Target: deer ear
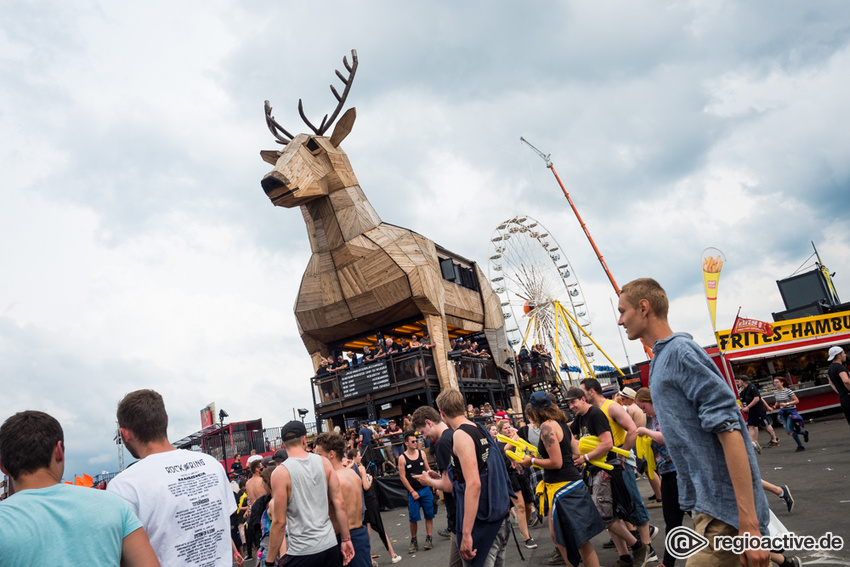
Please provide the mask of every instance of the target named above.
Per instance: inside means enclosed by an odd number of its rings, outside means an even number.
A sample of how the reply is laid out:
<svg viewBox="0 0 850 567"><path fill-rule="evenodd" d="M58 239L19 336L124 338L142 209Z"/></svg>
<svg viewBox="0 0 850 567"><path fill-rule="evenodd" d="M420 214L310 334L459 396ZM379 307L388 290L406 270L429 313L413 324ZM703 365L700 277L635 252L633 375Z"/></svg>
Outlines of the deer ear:
<svg viewBox="0 0 850 567"><path fill-rule="evenodd" d="M341 142L345 139L350 132L356 119L356 108L352 108L345 112L336 125L330 140L331 146L338 147Z"/></svg>
<svg viewBox="0 0 850 567"><path fill-rule="evenodd" d="M276 165L277 161L281 156L283 152L272 150L262 150L260 153L263 160L268 163L272 165Z"/></svg>

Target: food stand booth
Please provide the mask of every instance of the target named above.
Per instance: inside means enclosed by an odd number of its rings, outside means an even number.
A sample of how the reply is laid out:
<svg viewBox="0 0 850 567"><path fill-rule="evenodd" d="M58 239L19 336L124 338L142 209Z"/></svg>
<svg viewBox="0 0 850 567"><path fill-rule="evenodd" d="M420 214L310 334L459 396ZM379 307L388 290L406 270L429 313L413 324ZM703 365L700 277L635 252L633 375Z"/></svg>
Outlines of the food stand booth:
<svg viewBox="0 0 850 567"><path fill-rule="evenodd" d="M736 375L745 375L758 387L765 401L773 402L773 375L782 374L790 378L791 388L799 399L798 411L802 414L839 407L838 396L829 385L827 353L830 346L842 346L846 351L850 343L850 310L775 322L771 324L774 333L768 337L754 331L734 334L729 330L718 332L718 346L706 349L730 384Z"/></svg>

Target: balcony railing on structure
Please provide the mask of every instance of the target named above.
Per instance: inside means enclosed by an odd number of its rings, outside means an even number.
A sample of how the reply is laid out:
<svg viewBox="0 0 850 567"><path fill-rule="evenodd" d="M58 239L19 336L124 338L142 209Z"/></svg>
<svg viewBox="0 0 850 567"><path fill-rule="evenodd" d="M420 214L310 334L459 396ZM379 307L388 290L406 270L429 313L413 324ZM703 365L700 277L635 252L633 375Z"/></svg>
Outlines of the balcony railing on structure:
<svg viewBox="0 0 850 567"><path fill-rule="evenodd" d="M454 355L449 352L449 359L454 363L457 376L460 383L467 382L498 382L500 379L500 375L492 359L488 357L482 357L462 355Z"/></svg>
<svg viewBox="0 0 850 567"><path fill-rule="evenodd" d="M404 387L422 382L426 385L439 385L431 350L425 349L416 349L411 351L364 363L352 368L316 376L311 379L313 385L315 405L320 406L346 405L348 401L359 403L356 399L371 394L401 391ZM449 358L455 363L459 381L488 381L497 382L501 379L492 359L484 357L454 356L450 353Z"/></svg>

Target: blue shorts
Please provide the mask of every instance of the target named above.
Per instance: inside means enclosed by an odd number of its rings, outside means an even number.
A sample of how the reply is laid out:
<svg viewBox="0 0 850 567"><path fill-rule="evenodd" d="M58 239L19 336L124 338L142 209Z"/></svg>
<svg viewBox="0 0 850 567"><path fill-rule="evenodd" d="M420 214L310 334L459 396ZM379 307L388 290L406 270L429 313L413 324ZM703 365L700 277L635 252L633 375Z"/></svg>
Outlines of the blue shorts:
<svg viewBox="0 0 850 567"><path fill-rule="evenodd" d="M432 490L426 486L418 490L419 500L414 499L412 495L408 494L408 502L409 522L414 523L421 521L420 507L424 513L425 519L429 520L434 518L433 495Z"/></svg>
<svg viewBox="0 0 850 567"><path fill-rule="evenodd" d="M637 527L648 523L650 519L648 512L641 495L638 489L635 477L635 470L630 464L624 464L623 480L630 496L631 502L631 508L629 512L630 522Z"/></svg>

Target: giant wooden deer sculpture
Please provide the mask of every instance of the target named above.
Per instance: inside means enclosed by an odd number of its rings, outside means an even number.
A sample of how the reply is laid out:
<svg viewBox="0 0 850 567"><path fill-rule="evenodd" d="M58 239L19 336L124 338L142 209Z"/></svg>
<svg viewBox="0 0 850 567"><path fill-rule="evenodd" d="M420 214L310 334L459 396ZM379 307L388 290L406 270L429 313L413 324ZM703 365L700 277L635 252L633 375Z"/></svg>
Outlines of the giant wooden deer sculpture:
<svg viewBox="0 0 850 567"><path fill-rule="evenodd" d="M329 355L329 344L415 317L423 318L437 347L432 350L441 387L457 387L456 371L445 355L449 349L448 324L466 331L485 331L496 362L504 361L507 351L500 302L476 264L475 269L480 292L443 279L436 245L430 240L412 231L383 222L362 191L347 157L340 144L350 132L357 113L353 107L343 114L329 138L324 135L337 118L349 93L358 65L357 52L352 50L352 62L342 59L349 76L336 72L345 87L342 95L330 87L338 102L336 109L315 128L306 117L299 99L298 113L313 133L293 136L278 124L267 100L265 105L266 123L283 150L261 152L263 159L275 167L262 179L262 187L274 205L290 208L299 206L306 224L312 255L302 279L295 307L295 314L301 337L316 366L320 355ZM443 257L452 255L440 248Z"/></svg>

